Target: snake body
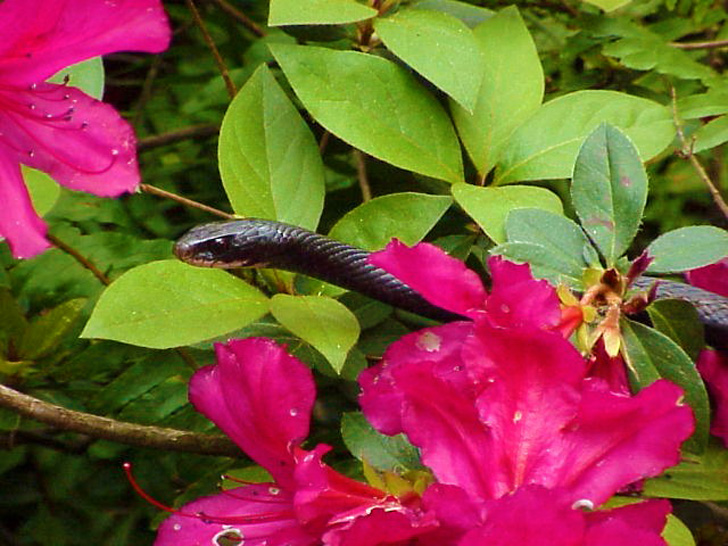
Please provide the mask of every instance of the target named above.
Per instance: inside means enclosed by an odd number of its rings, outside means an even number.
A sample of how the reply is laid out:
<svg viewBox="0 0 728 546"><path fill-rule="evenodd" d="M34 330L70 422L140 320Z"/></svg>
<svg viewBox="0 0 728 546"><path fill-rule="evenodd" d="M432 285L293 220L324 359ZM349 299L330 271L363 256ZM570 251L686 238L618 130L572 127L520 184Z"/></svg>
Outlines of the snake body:
<svg viewBox="0 0 728 546"><path fill-rule="evenodd" d="M251 267L269 267L304 274L360 293L393 306L439 321L465 320L462 316L444 310L429 303L415 291L392 275L368 262L369 252L292 225L274 221L257 219L245 219L200 225L194 228L177 241L173 250L179 259L196 266L226 268ZM647 289L657 281L656 297L683 299L694 305L705 328L707 341L718 348L728 349L728 298L682 283L641 277L633 284L636 288Z"/></svg>

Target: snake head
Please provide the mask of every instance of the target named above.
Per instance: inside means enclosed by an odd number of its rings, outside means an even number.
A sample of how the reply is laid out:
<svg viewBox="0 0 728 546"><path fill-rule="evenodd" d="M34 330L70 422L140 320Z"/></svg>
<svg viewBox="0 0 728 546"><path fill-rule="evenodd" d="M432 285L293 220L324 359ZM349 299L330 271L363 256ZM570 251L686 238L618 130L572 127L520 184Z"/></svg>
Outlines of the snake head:
<svg viewBox="0 0 728 546"><path fill-rule="evenodd" d="M178 259L194 266L223 268L228 269L242 267L259 267L265 265L265 257L258 252L243 251L246 246L251 246L242 233L237 221L205 224L195 227L180 238L174 245L173 252Z"/></svg>

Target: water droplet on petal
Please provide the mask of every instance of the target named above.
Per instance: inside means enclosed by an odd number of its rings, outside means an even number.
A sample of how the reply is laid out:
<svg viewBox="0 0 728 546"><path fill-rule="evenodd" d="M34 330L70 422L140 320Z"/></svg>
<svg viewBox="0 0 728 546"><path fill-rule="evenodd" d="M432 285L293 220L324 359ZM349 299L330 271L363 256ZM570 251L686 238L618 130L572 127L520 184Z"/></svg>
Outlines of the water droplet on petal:
<svg viewBox="0 0 728 546"><path fill-rule="evenodd" d="M31 110L35 110L37 105L32 103L28 105L28 108Z"/></svg>
<svg viewBox="0 0 728 546"><path fill-rule="evenodd" d="M116 156L120 153L118 149L112 149L110 152L112 156Z"/></svg>
<svg viewBox="0 0 728 546"><path fill-rule="evenodd" d="M28 154L28 156L32 158L33 156L34 158L35 154L34 150L29 150L27 154Z"/></svg>
<svg viewBox="0 0 728 546"><path fill-rule="evenodd" d="M37 87L37 83L34 83L29 86L30 91L31 90L35 90Z"/></svg>
<svg viewBox="0 0 728 546"><path fill-rule="evenodd" d="M441 337L431 332L426 332L421 334L416 342L416 347L427 352L434 352L439 350L441 346Z"/></svg>
<svg viewBox="0 0 728 546"><path fill-rule="evenodd" d="M273 487L269 487L268 492L272 495L276 495L280 494L281 490L279 488Z"/></svg>
<svg viewBox="0 0 728 546"><path fill-rule="evenodd" d="M173 530L176 531L180 531L182 528L181 524L177 523L173 525Z"/></svg>
<svg viewBox="0 0 728 546"><path fill-rule="evenodd" d="M505 304L502 304L501 307L501 311L504 313L509 313L511 310L509 306Z"/></svg>
<svg viewBox="0 0 728 546"><path fill-rule="evenodd" d="M572 509L576 510L581 509L590 511L594 509L594 502L589 499L579 499L572 504Z"/></svg>
<svg viewBox="0 0 728 546"><path fill-rule="evenodd" d="M299 412L300 411L296 408L292 408L289 410L289 414L293 417L297 416Z"/></svg>

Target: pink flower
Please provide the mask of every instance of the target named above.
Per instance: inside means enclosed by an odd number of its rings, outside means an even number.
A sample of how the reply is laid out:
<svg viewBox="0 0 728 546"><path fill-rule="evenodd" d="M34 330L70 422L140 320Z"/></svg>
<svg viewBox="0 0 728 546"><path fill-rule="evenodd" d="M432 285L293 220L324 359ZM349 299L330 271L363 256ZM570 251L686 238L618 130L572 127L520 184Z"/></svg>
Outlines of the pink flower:
<svg viewBox="0 0 728 546"><path fill-rule="evenodd" d="M423 508L436 514L442 533L463 537L458 546L482 544L486 536L488 544L507 545L539 543L538 536L554 536L553 544L646 544L665 545L660 536L669 504L650 502L610 511L584 512L573 507L597 507L626 485L658 473L679 461L679 445L693 432L692 410L681 403L682 389L660 379L634 396L612 392L604 379L586 377L587 363L571 344L557 333L542 330L537 323L508 329L478 318L470 328L466 323L454 323L409 334L389 347L380 364L361 373L362 394L360 400L366 418L384 434L405 433L438 481L423 496Z"/></svg>
<svg viewBox="0 0 728 546"><path fill-rule="evenodd" d="M33 257L50 245L45 238L46 225L35 213L20 171L21 164L46 172L59 183L71 189L85 191L102 196L116 196L136 189L139 179L133 130L113 108L72 87L43 82L61 69L89 58L121 50L160 52L169 45L170 31L160 0L4 0L0 5L0 156L0 235L9 241L14 257Z"/></svg>
<svg viewBox="0 0 728 546"><path fill-rule="evenodd" d="M463 262L451 257L434 245L422 242L410 248L395 239L384 250L371 254L369 262L384 269L418 292L431 303L444 309L473 319L484 316L494 324L504 327L516 327L532 325L545 329L559 329L568 323L572 328L579 324L570 314L563 317L556 291L547 281L534 279L527 264L519 265L506 261L500 257L491 257L488 261L492 279L492 292L488 294L478 275L467 268Z"/></svg>
<svg viewBox="0 0 728 546"><path fill-rule="evenodd" d="M190 382L190 401L224 431L254 460L268 471L275 481L271 483L246 485L189 503L162 523L158 532L156 546L212 544L220 537L253 546L298 546L318 544L339 545L409 544L409 540L436 527L436 522L419 508L419 497L414 495L401 499L337 473L320 460L329 448L321 444L311 451L304 451L299 445L307 437L315 393L312 374L306 366L271 340L251 338L216 346L217 365L200 369Z"/></svg>
<svg viewBox="0 0 728 546"><path fill-rule="evenodd" d="M700 288L728 297L728 258L725 258L716 263L686 272L686 276L689 283Z"/></svg>

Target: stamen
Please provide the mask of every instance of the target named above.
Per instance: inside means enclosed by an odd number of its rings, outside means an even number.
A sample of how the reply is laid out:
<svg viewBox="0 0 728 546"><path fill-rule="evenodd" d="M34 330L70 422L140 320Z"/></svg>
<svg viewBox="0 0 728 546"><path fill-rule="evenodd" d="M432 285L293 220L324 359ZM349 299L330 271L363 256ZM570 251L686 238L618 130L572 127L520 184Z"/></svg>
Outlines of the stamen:
<svg viewBox="0 0 728 546"><path fill-rule="evenodd" d="M141 488L135 479L132 472L132 465L130 462L126 462L122 465L127 478L134 490L145 500L154 506L164 511L181 514L179 510L172 508L161 503L152 497Z"/></svg>

